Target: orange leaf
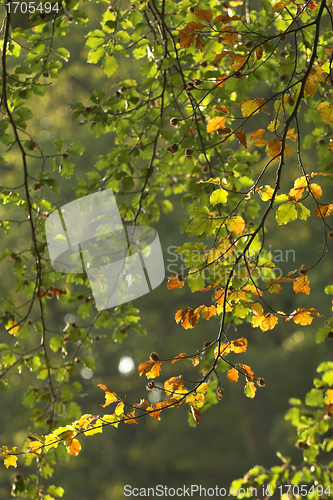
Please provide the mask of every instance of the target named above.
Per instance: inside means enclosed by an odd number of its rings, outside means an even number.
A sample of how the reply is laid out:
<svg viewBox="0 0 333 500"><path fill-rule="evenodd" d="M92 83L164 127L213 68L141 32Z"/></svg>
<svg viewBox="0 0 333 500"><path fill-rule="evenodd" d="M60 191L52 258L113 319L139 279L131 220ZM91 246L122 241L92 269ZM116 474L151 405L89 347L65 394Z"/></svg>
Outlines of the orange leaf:
<svg viewBox="0 0 333 500"><path fill-rule="evenodd" d="M220 346L220 355L227 354L229 353L231 349L231 345L228 343L227 343ZM214 352L215 359L218 355L218 347L215 347Z"/></svg>
<svg viewBox="0 0 333 500"><path fill-rule="evenodd" d="M257 60L260 60L262 58L264 46L262 45L260 45L260 46L256 48L255 52Z"/></svg>
<svg viewBox="0 0 333 500"><path fill-rule="evenodd" d="M247 147L246 136L244 131L242 130L239 132L235 133L236 138L237 138L241 145L243 145L246 149Z"/></svg>
<svg viewBox="0 0 333 500"><path fill-rule="evenodd" d="M202 305L195 309L195 313L201 313L202 318L208 320L212 317L216 315L217 312L215 307L214 305L208 306Z"/></svg>
<svg viewBox="0 0 333 500"><path fill-rule="evenodd" d="M228 370L227 375L228 380L232 382L237 382L239 378L239 374L237 370L235 368L231 368L233 369Z"/></svg>
<svg viewBox="0 0 333 500"><path fill-rule="evenodd" d="M307 186L307 181L305 176L303 176L301 177L296 179L294 183L294 188L291 189L289 193L289 196L292 197L297 201L301 198L305 187Z"/></svg>
<svg viewBox="0 0 333 500"><path fill-rule="evenodd" d="M298 277L297 277L293 284L293 288L296 294L301 293L308 295L310 294L309 279L307 275L302 275Z"/></svg>
<svg viewBox="0 0 333 500"><path fill-rule="evenodd" d="M214 117L208 122L207 127L207 132L209 133L224 127L224 126L226 122L226 118L222 117Z"/></svg>
<svg viewBox="0 0 333 500"><path fill-rule="evenodd" d="M255 316L253 316L252 322L252 326L255 327L259 327L263 331L271 330L275 327L278 322L278 318L277 316L266 313L267 314L262 314Z"/></svg>
<svg viewBox="0 0 333 500"><path fill-rule="evenodd" d="M226 24L232 21L238 20L242 19L241 18L237 16L232 16L231 18L228 14L226 15L218 15L214 20L214 25L220 22L222 22L225 24Z"/></svg>
<svg viewBox="0 0 333 500"><path fill-rule="evenodd" d="M325 218L329 216L333 209L333 204L327 204L323 205L319 206L321 207L316 208L316 213L317 217Z"/></svg>
<svg viewBox="0 0 333 500"><path fill-rule="evenodd" d="M213 62L215 64L221 62L222 59L230 53L229 51L223 50L220 54L216 54L215 58Z"/></svg>
<svg viewBox="0 0 333 500"><path fill-rule="evenodd" d="M179 278L183 276L181 276L181 275L174 275L168 278L167 286L166 284L168 290L170 290L174 288L182 288L184 285L184 280Z"/></svg>
<svg viewBox="0 0 333 500"><path fill-rule="evenodd" d="M179 377L173 377L164 382L164 390L167 392L173 392L177 389L181 389L182 388L184 384L183 380L182 375L177 376Z"/></svg>
<svg viewBox="0 0 333 500"><path fill-rule="evenodd" d="M100 406L105 407L114 402L118 401L118 398L115 393L113 389L108 388L104 385L102 384L98 384L98 388L99 386L104 392L105 390L105 404Z"/></svg>
<svg viewBox="0 0 333 500"><path fill-rule="evenodd" d="M140 408L140 409L144 408L148 408L150 405L148 401L144 399L140 399L140 403L136 404L133 405L134 408Z"/></svg>
<svg viewBox="0 0 333 500"><path fill-rule="evenodd" d="M177 323L181 322L181 325L186 329L193 328L198 321L200 317L200 315L195 313L194 309L190 307L188 307L182 310L178 310L175 316L175 319Z"/></svg>
<svg viewBox="0 0 333 500"><path fill-rule="evenodd" d="M197 35L196 38L196 45L195 43L196 49L200 49L201 46L202 50L205 46L200 35Z"/></svg>
<svg viewBox="0 0 333 500"><path fill-rule="evenodd" d="M268 132L264 129L259 129L252 133L252 134L250 138L250 140L253 140L259 138L265 133Z"/></svg>
<svg viewBox="0 0 333 500"><path fill-rule="evenodd" d="M192 406L190 406L192 415L196 423L198 424L200 420L201 416L201 415L200 411Z"/></svg>
<svg viewBox="0 0 333 500"><path fill-rule="evenodd" d="M295 142L296 140L297 142L297 134L295 132L295 128L293 128L289 130L288 131L286 135L286 139L287 138Z"/></svg>
<svg viewBox="0 0 333 500"><path fill-rule="evenodd" d="M213 14L212 16L212 11L209 9L205 10L197 8L194 10L194 14L197 19L200 19L205 21L209 23L211 21Z"/></svg>
<svg viewBox="0 0 333 500"><path fill-rule="evenodd" d="M268 144L268 141L264 139L258 139L252 144L258 147L262 147Z"/></svg>
<svg viewBox="0 0 333 500"><path fill-rule="evenodd" d="M333 153L333 140L330 140L328 145L328 149L332 152L330 153Z"/></svg>
<svg viewBox="0 0 333 500"><path fill-rule="evenodd" d="M216 79L216 86L220 88L222 88L225 82L228 78L229 77L225 74L224 74L220 76Z"/></svg>
<svg viewBox="0 0 333 500"><path fill-rule="evenodd" d="M193 33L182 37L180 41L180 47L185 48L190 48L194 43L195 38L195 34Z"/></svg>
<svg viewBox="0 0 333 500"><path fill-rule="evenodd" d="M254 372L251 370L250 366L243 364L239 363L239 364L243 369L245 372L247 377L253 380L254 376Z"/></svg>
<svg viewBox="0 0 333 500"><path fill-rule="evenodd" d="M173 359L172 364L178 361L182 358L187 358L187 357L186 353L181 353Z"/></svg>
<svg viewBox="0 0 333 500"><path fill-rule="evenodd" d="M179 31L179 37L183 37L190 34L191 33L196 30L201 30L206 27L204 24L196 22L191 21L184 28Z"/></svg>
<svg viewBox="0 0 333 500"><path fill-rule="evenodd" d="M138 424L138 423L135 419L135 411L134 409L131 413L127 414L125 414L123 420L125 423L126 424Z"/></svg>
<svg viewBox="0 0 333 500"><path fill-rule="evenodd" d="M231 350L236 353L238 353L245 352L247 348L247 339L243 337L240 338L235 340L231 342Z"/></svg>
<svg viewBox="0 0 333 500"><path fill-rule="evenodd" d="M212 110L213 108L213 110L227 114L229 114L229 108L226 106L222 105L218 108L211 107Z"/></svg>
<svg viewBox="0 0 333 500"><path fill-rule="evenodd" d="M76 439L72 439L67 441L66 440L65 444L68 452L72 455L77 456L79 453L81 449L81 445L79 441Z"/></svg>
<svg viewBox="0 0 333 500"><path fill-rule="evenodd" d="M149 378L153 378L158 377L161 369L161 362L159 361L155 361L149 360L149 361L141 363L138 368L138 369L140 376L146 375L148 379Z"/></svg>

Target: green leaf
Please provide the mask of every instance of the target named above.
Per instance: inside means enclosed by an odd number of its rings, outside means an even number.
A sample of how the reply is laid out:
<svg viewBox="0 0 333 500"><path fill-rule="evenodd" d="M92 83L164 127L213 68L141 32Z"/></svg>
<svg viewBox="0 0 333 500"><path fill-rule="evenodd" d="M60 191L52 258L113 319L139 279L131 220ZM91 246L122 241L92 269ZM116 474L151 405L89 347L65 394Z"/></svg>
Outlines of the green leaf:
<svg viewBox="0 0 333 500"><path fill-rule="evenodd" d="M297 209L297 215L299 219L303 220L307 220L310 215L310 210L309 210L301 203L296 203Z"/></svg>
<svg viewBox="0 0 333 500"><path fill-rule="evenodd" d="M210 199L210 203L213 205L215 205L219 203L226 204L227 202L227 200L228 192L221 188L219 189L217 189L211 194Z"/></svg>
<svg viewBox="0 0 333 500"><path fill-rule="evenodd" d="M317 389L313 389L306 394L305 402L307 406L318 406L320 407L324 405L323 394L322 390Z"/></svg>
<svg viewBox="0 0 333 500"><path fill-rule="evenodd" d="M333 294L333 285L328 285L330 286L326 286L325 289L325 293L328 294Z"/></svg>
<svg viewBox="0 0 333 500"><path fill-rule="evenodd" d="M66 149L67 152L74 155L75 156L80 156L84 152L85 148L79 144L74 142Z"/></svg>
<svg viewBox="0 0 333 500"><path fill-rule="evenodd" d="M110 77L117 69L118 67L118 63L115 57L114 56L106 55L102 63L102 68L106 75Z"/></svg>
<svg viewBox="0 0 333 500"><path fill-rule="evenodd" d="M106 51L106 48L104 47L98 47L100 48L93 49L89 51L88 56L87 62L91 64L96 64L104 55Z"/></svg>
<svg viewBox="0 0 333 500"><path fill-rule="evenodd" d="M190 273L187 278L187 281L192 293L197 291L201 288L205 286L205 279L203 274L197 271L199 270L196 269L191 269Z"/></svg>
<svg viewBox="0 0 333 500"><path fill-rule="evenodd" d="M74 164L70 162L67 158L63 158L61 162L59 167L59 171L61 175L67 178L70 178L72 175L74 171Z"/></svg>
<svg viewBox="0 0 333 500"><path fill-rule="evenodd" d="M64 493L65 490L61 487L57 487L53 485L50 485L47 490L47 493L60 497L62 497Z"/></svg>
<svg viewBox="0 0 333 500"><path fill-rule="evenodd" d="M63 346L64 344L63 337L61 336L54 336L50 339L50 343L49 344L51 349L55 352L57 352L59 348Z"/></svg>
<svg viewBox="0 0 333 500"><path fill-rule="evenodd" d="M248 397L252 399L255 397L255 392L254 384L250 382L248 382L244 388L244 394Z"/></svg>
<svg viewBox="0 0 333 500"><path fill-rule="evenodd" d="M278 207L276 214L276 219L279 225L284 225L288 223L297 219L297 212L294 203L286 203L288 204L283 204Z"/></svg>
<svg viewBox="0 0 333 500"><path fill-rule="evenodd" d="M82 358L82 360L86 367L92 370L96 369L95 368L95 361L93 357L92 356L89 356Z"/></svg>

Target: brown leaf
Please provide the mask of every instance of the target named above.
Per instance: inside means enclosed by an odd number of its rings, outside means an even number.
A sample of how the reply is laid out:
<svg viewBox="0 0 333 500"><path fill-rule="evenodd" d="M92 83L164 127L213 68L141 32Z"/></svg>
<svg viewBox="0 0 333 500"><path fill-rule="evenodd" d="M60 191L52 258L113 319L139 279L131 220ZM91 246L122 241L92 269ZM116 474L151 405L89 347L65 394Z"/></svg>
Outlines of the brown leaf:
<svg viewBox="0 0 333 500"><path fill-rule="evenodd" d="M179 275L174 275L168 278L167 286L166 284L168 290L170 290L174 288L182 288L184 285L184 280L179 278L181 278L181 276Z"/></svg>
<svg viewBox="0 0 333 500"><path fill-rule="evenodd" d="M201 416L201 415L200 411L195 408L192 406L190 406L192 415L196 423L198 424L200 420Z"/></svg>
<svg viewBox="0 0 333 500"><path fill-rule="evenodd" d="M242 130L239 132L235 133L236 138L237 138L241 145L242 145L246 148L247 148L247 144L245 132Z"/></svg>
<svg viewBox="0 0 333 500"><path fill-rule="evenodd" d="M212 16L212 11L209 9L205 10L197 8L194 10L194 14L197 19L200 19L210 23L211 20L213 15Z"/></svg>
<svg viewBox="0 0 333 500"><path fill-rule="evenodd" d="M256 48L255 52L257 60L260 60L262 58L264 46L262 45L260 45L260 46Z"/></svg>
<svg viewBox="0 0 333 500"><path fill-rule="evenodd" d="M319 206L321 207L316 208L316 213L317 217L324 218L328 217L332 211L333 209L333 204L326 204L324 205Z"/></svg>
<svg viewBox="0 0 333 500"><path fill-rule="evenodd" d="M200 315L195 313L194 309L190 307L188 307L182 310L178 310L175 316L175 319L177 323L181 322L181 325L186 329L193 328L198 321L200 317Z"/></svg>

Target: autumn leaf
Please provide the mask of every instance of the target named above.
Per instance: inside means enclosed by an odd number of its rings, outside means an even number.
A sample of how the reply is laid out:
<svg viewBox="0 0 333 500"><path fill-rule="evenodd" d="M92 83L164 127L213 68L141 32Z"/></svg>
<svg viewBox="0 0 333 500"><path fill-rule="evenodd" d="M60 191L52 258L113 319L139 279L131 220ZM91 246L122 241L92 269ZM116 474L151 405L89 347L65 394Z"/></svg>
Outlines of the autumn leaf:
<svg viewBox="0 0 333 500"><path fill-rule="evenodd" d="M308 188L308 189L315 198L319 199L322 195L322 190L321 186L318 185L312 182Z"/></svg>
<svg viewBox="0 0 333 500"><path fill-rule="evenodd" d="M188 329L193 328L198 321L200 317L200 315L195 313L194 309L190 307L188 307L182 310L178 310L175 316L175 319L178 325L179 321L183 327L183 328Z"/></svg>
<svg viewBox="0 0 333 500"><path fill-rule="evenodd" d="M252 379L252 381L254 377L254 373L251 369L250 366L240 363L239 362L239 366L245 371L246 377Z"/></svg>
<svg viewBox="0 0 333 500"><path fill-rule="evenodd" d="M227 202L227 200L228 192L222 188L220 188L215 190L214 190L212 194L210 196L210 203L213 205L220 204L218 203L226 204Z"/></svg>
<svg viewBox="0 0 333 500"><path fill-rule="evenodd" d="M294 186L289 192L289 196L295 199L295 201L298 201L302 196L304 189L307 185L307 181L305 176L301 176L303 177L297 178L294 182Z"/></svg>
<svg viewBox="0 0 333 500"><path fill-rule="evenodd" d="M203 318L207 320L209 320L209 319L217 314L216 308L214 305L208 306L202 305L195 309L195 314L200 313L202 317Z"/></svg>
<svg viewBox="0 0 333 500"><path fill-rule="evenodd" d="M223 354L228 354L231 350L231 345L228 343L226 343L220 346L220 356L225 355ZM214 351L214 355L216 359L218 355L218 347L215 347Z"/></svg>
<svg viewBox="0 0 333 500"><path fill-rule="evenodd" d="M10 466L17 467L17 463L18 457L14 455L8 455L4 460L4 464L7 469Z"/></svg>
<svg viewBox="0 0 333 500"><path fill-rule="evenodd" d="M172 392L173 392L177 389L181 389L183 387L184 383L182 376L183 375L180 375L176 377L172 377L164 382L164 389L167 393Z"/></svg>
<svg viewBox="0 0 333 500"><path fill-rule="evenodd" d="M310 294L309 279L307 275L302 275L298 277L297 277L293 284L293 288L296 294L301 293L308 295Z"/></svg>
<svg viewBox="0 0 333 500"><path fill-rule="evenodd" d="M127 414L124 414L123 420L125 424L138 424L138 423L135 419L135 410L133 410L133 411Z"/></svg>
<svg viewBox="0 0 333 500"><path fill-rule="evenodd" d="M196 45L195 43L196 49L201 49L199 48L203 49L205 46L202 39L200 35L197 35L196 38Z"/></svg>
<svg viewBox="0 0 333 500"><path fill-rule="evenodd" d="M194 367L198 365L199 363L199 357L197 356L195 356L191 358L191 361Z"/></svg>
<svg viewBox="0 0 333 500"><path fill-rule="evenodd" d="M226 28L220 32L220 35L222 35L223 33L222 40L220 41L224 42L228 45L230 45L234 46L236 42L238 35L239 34L230 28Z"/></svg>
<svg viewBox="0 0 333 500"><path fill-rule="evenodd" d="M243 101L241 105L241 110L244 117L248 117L248 116L256 114L259 112L260 106L262 106L264 102L263 99L259 99L252 100L248 98Z"/></svg>
<svg viewBox="0 0 333 500"><path fill-rule="evenodd" d="M250 140L252 140L262 137L263 134L267 132L265 129L259 129L252 133L252 134L250 138Z"/></svg>
<svg viewBox="0 0 333 500"><path fill-rule="evenodd" d="M122 418L124 411L124 404L123 402L119 402L116 407L115 410L115 414L118 418L118 419ZM149 378L148 375L147 378Z"/></svg>
<svg viewBox="0 0 333 500"><path fill-rule="evenodd" d="M167 286L166 284L168 290L170 290L174 288L182 288L184 285L184 280L182 276L183 275L173 275L168 278Z"/></svg>
<svg viewBox="0 0 333 500"><path fill-rule="evenodd" d="M231 68L235 71L237 71L243 67L246 61L246 57L240 54L234 54L231 58Z"/></svg>
<svg viewBox="0 0 333 500"><path fill-rule="evenodd" d="M204 24L192 21L191 21L184 28L179 31L179 37L183 37L190 34L191 33L196 30L201 30L206 27Z"/></svg>
<svg viewBox="0 0 333 500"><path fill-rule="evenodd" d="M172 364L178 361L183 358L187 358L188 356L187 357L186 353L180 353L179 355L175 357L172 361Z"/></svg>
<svg viewBox="0 0 333 500"><path fill-rule="evenodd" d="M224 84L228 79L229 78L228 75L224 74L223 74L217 78L216 81L216 86L220 88L222 88ZM220 127L218 128L222 128L224 127ZM208 129L207 131L209 132ZM229 114L229 111L228 112Z"/></svg>
<svg viewBox="0 0 333 500"><path fill-rule="evenodd" d="M228 230L233 232L236 234L242 234L244 230L245 224L245 222L243 218L239 216L233 216L227 220L227 226Z"/></svg>
<svg viewBox="0 0 333 500"><path fill-rule="evenodd" d="M233 368L229 370L228 369L227 376L228 380L232 382L237 382L239 378L239 374L237 370L238 369Z"/></svg>
<svg viewBox="0 0 333 500"><path fill-rule="evenodd" d="M241 20L241 18L237 16L229 16L228 14L226 15L218 15L214 20L214 25L220 22L222 22L225 24L226 24L232 21Z"/></svg>
<svg viewBox="0 0 333 500"><path fill-rule="evenodd" d="M207 127L207 132L209 133L217 130L224 127L224 126L226 122L226 118L222 117L214 117L208 122Z"/></svg>
<svg viewBox="0 0 333 500"><path fill-rule="evenodd" d="M281 151L282 141L278 139L276 140L269 141L268 145L266 147L266 152L268 156L274 157L279 155ZM290 156L292 155L292 151L290 146L286 144L284 146L284 154Z"/></svg>
<svg viewBox="0 0 333 500"><path fill-rule="evenodd" d="M328 145L328 149L332 152L330 153L333 153L333 140L330 140Z"/></svg>
<svg viewBox="0 0 333 500"><path fill-rule="evenodd" d="M256 388L253 382L248 381L245 387L244 388L244 394L248 397L252 399L255 397Z"/></svg>
<svg viewBox="0 0 333 500"><path fill-rule="evenodd" d="M190 48L194 43L195 37L195 33L193 33L182 37L180 41L180 47L183 48Z"/></svg>
<svg viewBox="0 0 333 500"><path fill-rule="evenodd" d="M237 353L246 352L247 346L247 339L243 337L239 338L239 339L231 341L231 345L230 347L233 352Z"/></svg>
<svg viewBox="0 0 333 500"><path fill-rule="evenodd" d="M236 138L237 138L241 145L242 145L246 148L247 148L247 144L245 132L242 130L239 132L235 133Z"/></svg>
<svg viewBox="0 0 333 500"><path fill-rule="evenodd" d="M257 60L260 60L262 58L264 46L262 44L258 46L255 51L256 56Z"/></svg>
<svg viewBox="0 0 333 500"><path fill-rule="evenodd" d="M322 102L317 106L317 110L319 110L321 111L320 115L322 120L327 124L333 122L333 106L328 102Z"/></svg>
<svg viewBox="0 0 333 500"><path fill-rule="evenodd" d="M311 324L313 319L310 315L317 316L323 316L319 314L315 308L306 309L302 307L300 307L292 313L286 318L286 321L290 321L292 319L297 324L299 324L303 326Z"/></svg>
<svg viewBox="0 0 333 500"><path fill-rule="evenodd" d="M307 78L304 89L306 93L313 96L317 91L318 85L316 75L310 73Z"/></svg>
<svg viewBox="0 0 333 500"><path fill-rule="evenodd" d="M205 10L197 8L195 9L194 10L194 14L197 19L200 19L210 23L211 20L213 15L212 16L212 11L209 9Z"/></svg>
<svg viewBox="0 0 333 500"><path fill-rule="evenodd" d="M140 376L146 375L148 379L149 378L153 378L158 377L161 369L161 362L159 361L155 361L149 360L149 361L141 363L138 368L138 369Z"/></svg>
<svg viewBox="0 0 333 500"><path fill-rule="evenodd" d="M196 390L195 392L187 396L185 401L196 408L200 408L204 405L205 399L205 393L207 390L208 384L206 383L202 383Z"/></svg>
<svg viewBox="0 0 333 500"><path fill-rule="evenodd" d="M264 314L254 315L251 323L253 327L258 327L263 331L271 330L275 327L278 322L278 317L272 314L268 313Z"/></svg>
<svg viewBox="0 0 333 500"><path fill-rule="evenodd" d="M332 211L333 209L333 204L324 204L326 205L322 205L316 208L316 213L317 217L324 218L328 217Z"/></svg>
<svg viewBox="0 0 333 500"><path fill-rule="evenodd" d="M223 58L227 56L230 52L231 51L223 50L220 54L216 54L215 58L213 62L214 64L219 63L221 62ZM225 76L227 76L226 74Z"/></svg>
<svg viewBox="0 0 333 500"><path fill-rule="evenodd" d="M210 108L214 110L228 115L229 113L229 108L226 106L222 105L218 108L212 107ZM219 78L221 78L220 76Z"/></svg>
<svg viewBox="0 0 333 500"><path fill-rule="evenodd" d="M257 139L253 144L258 147L262 147L268 144L268 141L264 139Z"/></svg>
<svg viewBox="0 0 333 500"><path fill-rule="evenodd" d="M295 128L293 128L289 130L288 131L286 135L286 138L291 140L295 142L297 141L297 134L295 132Z"/></svg>
<svg viewBox="0 0 333 500"><path fill-rule="evenodd" d="M195 408L192 405L190 406L192 415L196 423L198 424L200 420L201 416L201 415L200 411Z"/></svg>
<svg viewBox="0 0 333 500"><path fill-rule="evenodd" d="M105 407L114 402L118 401L118 398L115 393L113 389L108 388L104 385L102 384L98 384L98 388L99 386L104 392L105 390L105 404L100 406Z"/></svg>
<svg viewBox="0 0 333 500"><path fill-rule="evenodd" d="M71 439L67 441L66 440L65 444L67 451L72 455L76 456L80 453L81 447L81 446L80 442L76 439Z"/></svg>

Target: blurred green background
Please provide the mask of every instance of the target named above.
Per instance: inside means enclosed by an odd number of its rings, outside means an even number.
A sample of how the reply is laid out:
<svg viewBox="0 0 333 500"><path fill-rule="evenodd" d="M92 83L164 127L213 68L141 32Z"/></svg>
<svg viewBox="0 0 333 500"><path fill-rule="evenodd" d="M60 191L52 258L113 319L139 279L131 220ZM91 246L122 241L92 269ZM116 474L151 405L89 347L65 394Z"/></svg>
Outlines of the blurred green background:
<svg viewBox="0 0 333 500"><path fill-rule="evenodd" d="M242 382L235 384L224 382L225 395L221 401L203 414L199 426L190 429L187 420L188 416L186 406L161 413L161 422L149 417L139 420L139 425L122 425L117 429L107 427L103 433L81 439L82 450L79 456L58 464L50 481L65 488L64 500L90 500L123 499L123 485L148 488L160 484L172 487L195 484L210 487L229 487L231 482L257 463L270 467L279 461L275 454L277 450L299 462L302 453L294 447L294 430L283 418L290 396L302 398L311 387L318 362L332 358L331 339L322 344L315 344L315 332L326 320L316 317L311 326L298 328L293 322L280 321L274 331L262 332L247 323L238 327L237 335L248 337L249 347L241 361L251 366L256 375L266 378L266 388L258 388L254 401L244 397ZM102 339L95 343L94 354L97 369L92 373L77 365L77 378L83 385L86 395L80 402L82 413L103 414L104 393L96 386L102 382L133 403L155 395L145 390L146 380L138 376L137 368L140 362L148 360L151 351L156 351L162 360L183 352L191 354L206 341L214 339L218 326L217 319L203 320L192 330L185 330L173 320L176 311L189 305L195 306L203 303L200 294L192 296L187 287L180 290L167 291L166 280L153 292L133 302L140 310L143 325L149 333L145 338L131 330L121 344L112 344ZM60 194L47 195L57 208L75 198L74 186L96 162L99 156L112 151L114 134L110 133L96 139L87 126L78 126L77 120L72 121L69 104L80 101L89 107L89 98L95 87L114 94L120 81L129 78L141 79L140 61L119 58L119 70L109 80L100 68L86 63L87 50L84 46L86 33L97 28L100 13L105 7L90 1L84 7L90 19L87 27L71 26L70 34L63 40L55 41L70 50L71 58L61 69L58 79L50 81L45 98L35 97L30 101L34 114L31 130L46 154L54 155L53 141L64 136L67 144L75 141L85 145L85 153L75 160L76 169L73 178L68 180L55 173L61 188ZM285 227L278 227L273 214L268 218L266 248L283 253L284 262L276 263L285 273L306 264L309 268L320 258L323 245L322 226L313 214L306 223L299 220ZM1 396L1 443L20 446L26 439L30 410L22 405L22 396L31 382L31 374L25 367L20 376L13 371L8 377L13 388ZM275 310L293 311L297 307L314 307L326 317L330 317L331 299L322 291L332 280L332 252L324 257L309 275L311 296L295 295L290 284L284 284L283 293L268 297ZM180 225L187 213L176 196L170 198L174 206L173 212L162 216L155 228L158 232L164 253L166 277L181 271L182 261L171 252L190 238L180 232ZM22 172L17 150L7 153L7 164L2 166L2 184L6 186L21 184ZM12 230L2 243L2 250L8 247L18 253L29 246L29 229L26 223ZM25 474L35 470L22 466L20 460L17 470L1 468L0 498L10 498L10 483L16 473ZM65 315L72 314L70 306L54 299L49 304L49 315L56 330L63 327ZM158 381L161 386L166 378L182 373L190 379L197 376L186 361L164 367ZM16 296L12 288L12 263L6 259L2 264L2 295ZM285 172L282 191L290 189L295 178L301 175L293 157ZM119 372L119 361L125 357L133 358L135 371L126 375ZM308 171L317 171L315 144L304 159ZM5 215L14 218L24 217L20 209L6 206ZM10 336L1 325L1 342L8 342ZM39 172L40 164L29 161L31 172ZM312 127L302 122L302 134L310 133ZM275 182L273 169L263 183ZM327 197L329 188L323 178L320 183ZM79 327L87 324L77 316L74 320ZM259 172L262 166L260 162L252 167ZM295 250L289 253L286 263L286 250ZM96 330L96 334L107 333ZM34 345L33 334L30 341Z"/></svg>

